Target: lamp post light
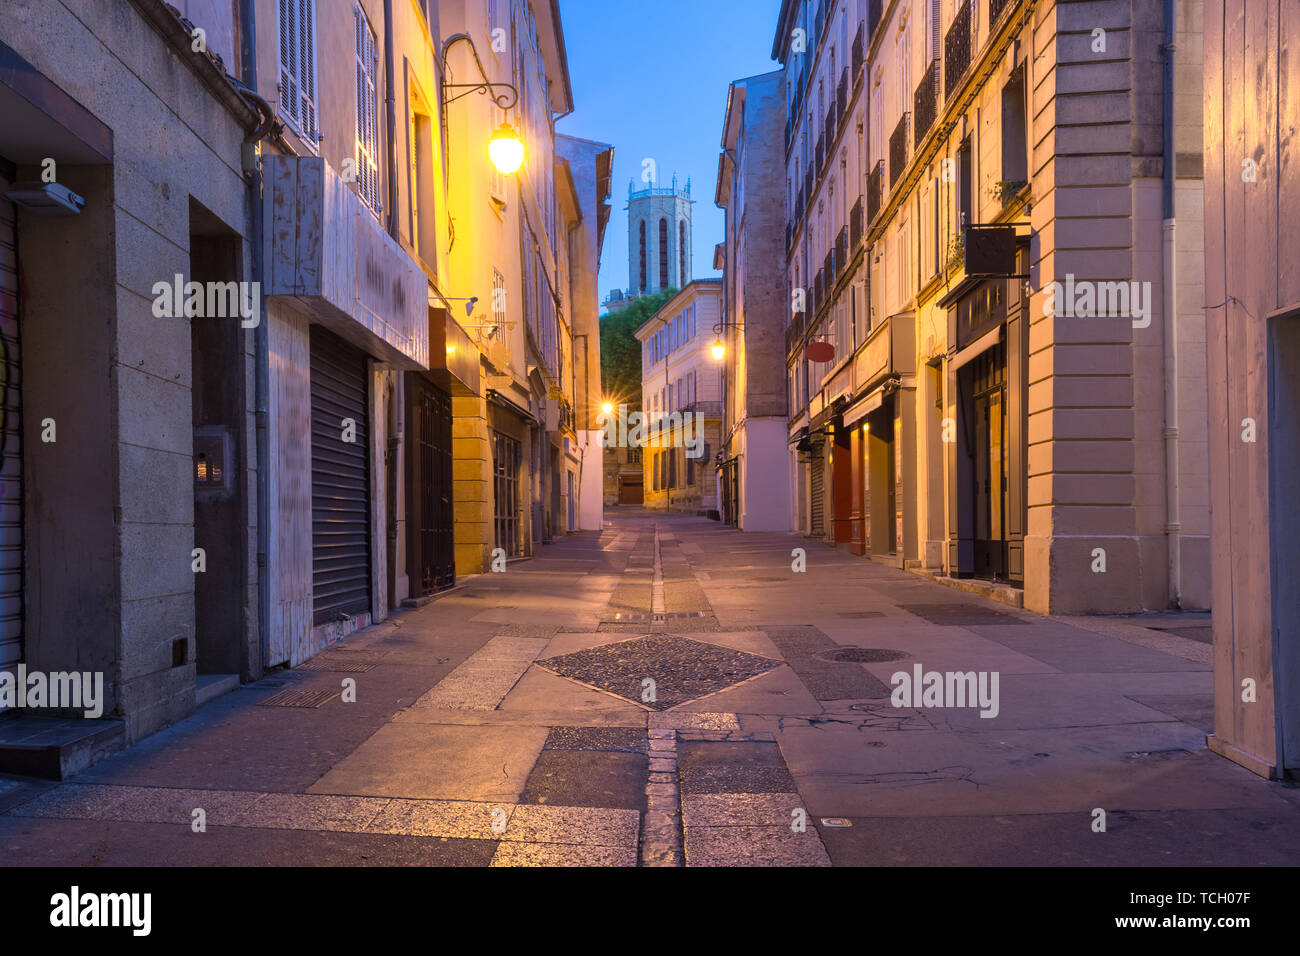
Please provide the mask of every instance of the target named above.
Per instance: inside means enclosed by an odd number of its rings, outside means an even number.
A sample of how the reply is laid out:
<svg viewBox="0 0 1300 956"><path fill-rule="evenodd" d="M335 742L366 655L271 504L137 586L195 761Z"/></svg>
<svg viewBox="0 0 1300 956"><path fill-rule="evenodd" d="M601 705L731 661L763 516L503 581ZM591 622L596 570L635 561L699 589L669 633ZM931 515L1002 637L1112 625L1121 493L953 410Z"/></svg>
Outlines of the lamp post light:
<svg viewBox="0 0 1300 956"><path fill-rule="evenodd" d="M485 95L490 94L497 107L505 112L515 107L518 101L518 90L512 84L489 81L485 69L470 34L460 33L449 38L442 46L442 59L445 64L450 48L460 42L468 43L475 63L483 79L481 83L442 83L444 108L459 99L474 92ZM488 148L489 156L497 170L506 176L516 173L522 165L525 157L524 146L517 132L509 123L502 123L494 132L489 141ZM449 97L445 94L449 90L463 91Z"/></svg>

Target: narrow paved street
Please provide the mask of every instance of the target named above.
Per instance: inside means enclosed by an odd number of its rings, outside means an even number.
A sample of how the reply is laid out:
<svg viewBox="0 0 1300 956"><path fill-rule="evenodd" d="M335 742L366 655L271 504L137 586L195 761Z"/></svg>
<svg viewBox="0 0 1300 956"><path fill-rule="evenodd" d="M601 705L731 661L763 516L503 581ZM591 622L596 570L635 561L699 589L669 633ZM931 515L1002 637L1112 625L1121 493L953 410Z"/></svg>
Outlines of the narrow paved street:
<svg viewBox="0 0 1300 956"><path fill-rule="evenodd" d="M474 578L422 608L355 635L301 667L228 693L183 722L59 785L0 779L0 847L9 864L249 864L587 865L1288 864L1300 853L1300 791L1263 780L1204 749L1211 722L1209 644L1113 619L1062 621L1013 610L790 535L743 535L710 521L612 509L603 534L575 535L502 573ZM923 671L996 673L995 708L891 705L891 675ZM794 548L807 548L807 572L792 571Z"/></svg>

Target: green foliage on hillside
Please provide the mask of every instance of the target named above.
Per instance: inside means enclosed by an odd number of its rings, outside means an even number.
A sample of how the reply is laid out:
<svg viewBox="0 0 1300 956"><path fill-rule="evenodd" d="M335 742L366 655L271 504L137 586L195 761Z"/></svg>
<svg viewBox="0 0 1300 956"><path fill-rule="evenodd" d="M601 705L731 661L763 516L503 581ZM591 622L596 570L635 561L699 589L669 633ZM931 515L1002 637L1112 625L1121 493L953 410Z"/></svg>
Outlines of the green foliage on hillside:
<svg viewBox="0 0 1300 956"><path fill-rule="evenodd" d="M678 292L674 288L657 294L641 296L621 311L600 316L602 386L605 397L616 404L625 403L634 408L641 405L641 344L635 337L635 331Z"/></svg>

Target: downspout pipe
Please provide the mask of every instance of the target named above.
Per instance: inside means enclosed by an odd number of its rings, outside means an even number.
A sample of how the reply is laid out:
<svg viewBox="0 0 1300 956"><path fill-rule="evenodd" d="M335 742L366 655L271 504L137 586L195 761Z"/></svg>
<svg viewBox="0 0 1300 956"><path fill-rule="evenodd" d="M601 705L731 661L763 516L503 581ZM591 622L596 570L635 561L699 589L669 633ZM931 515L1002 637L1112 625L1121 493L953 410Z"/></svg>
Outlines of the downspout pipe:
<svg viewBox="0 0 1300 956"><path fill-rule="evenodd" d="M258 283L261 320L254 331L255 357L255 440L257 464L256 484L257 504L257 612L260 653L256 661L249 659L247 666L250 678L259 679L268 659L271 597L268 584L269 526L270 509L268 471L269 459L269 317L266 312L265 287L264 213L262 198L262 170L260 161L254 164L248 178L251 228L251 256L253 280ZM239 0L239 13L242 27L240 41L241 82L250 91L257 91L257 67L256 0ZM272 122L264 133L269 134L276 125ZM272 120L275 114L268 106L268 115Z"/></svg>
<svg viewBox="0 0 1300 956"><path fill-rule="evenodd" d="M392 473L385 487L392 490L392 497L386 503L386 542L389 570L389 606L396 603L396 579L400 574L397 564L398 522L398 500L402 489L400 473L405 411L404 375L391 371L387 376L391 384L388 396L390 433L388 437L388 452L386 466ZM387 229L393 240L401 246L398 206L395 85L394 0L384 0L385 116L386 127Z"/></svg>
<svg viewBox="0 0 1300 956"><path fill-rule="evenodd" d="M385 78L385 116L386 120L387 226L390 236L400 244L398 220L398 197L396 167L396 148L395 82L393 10L393 0L384 0L385 33L384 38Z"/></svg>
<svg viewBox="0 0 1300 956"><path fill-rule="evenodd" d="M1175 120L1177 0L1163 0L1165 32L1162 90L1163 125L1162 204L1163 233L1162 242L1162 297L1164 361L1166 508L1166 535L1168 570L1168 597L1170 607L1182 607L1179 442L1179 358L1177 324L1175 183L1176 163Z"/></svg>

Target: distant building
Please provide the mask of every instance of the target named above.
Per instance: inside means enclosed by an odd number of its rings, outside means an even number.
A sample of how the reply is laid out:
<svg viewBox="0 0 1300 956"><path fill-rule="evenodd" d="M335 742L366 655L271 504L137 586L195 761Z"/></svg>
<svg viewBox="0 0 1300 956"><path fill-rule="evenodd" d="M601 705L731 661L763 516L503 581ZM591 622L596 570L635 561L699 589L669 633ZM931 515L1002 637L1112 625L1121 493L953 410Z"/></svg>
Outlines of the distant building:
<svg viewBox="0 0 1300 956"><path fill-rule="evenodd" d="M670 188L652 187L638 191L630 183L628 200L629 260L629 295L652 294L671 288L681 289L691 281L692 207L690 180L680 190L675 175Z"/></svg>
<svg viewBox="0 0 1300 956"><path fill-rule="evenodd" d="M642 467L642 448L612 445L604 449L604 502L606 506L627 506L640 507L644 500L644 483Z"/></svg>
<svg viewBox="0 0 1300 956"><path fill-rule="evenodd" d="M719 518L718 480L714 458L721 441L721 382L717 363L711 356L714 328L721 318L721 279L703 279L689 283L635 332L642 345L642 406L647 427L653 430L644 441L642 463L645 508Z"/></svg>

